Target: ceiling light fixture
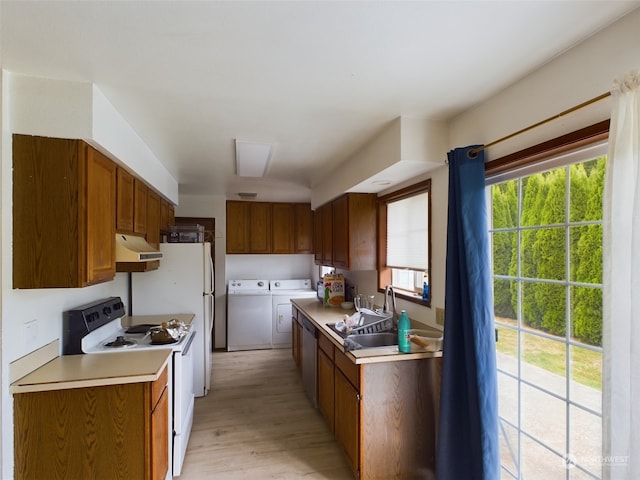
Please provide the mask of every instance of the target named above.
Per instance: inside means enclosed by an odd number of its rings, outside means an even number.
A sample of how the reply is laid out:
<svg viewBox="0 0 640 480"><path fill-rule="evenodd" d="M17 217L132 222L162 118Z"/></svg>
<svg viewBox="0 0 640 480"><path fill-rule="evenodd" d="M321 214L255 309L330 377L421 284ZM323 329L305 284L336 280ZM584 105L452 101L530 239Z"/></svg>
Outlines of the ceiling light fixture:
<svg viewBox="0 0 640 480"><path fill-rule="evenodd" d="M263 177L267 169L271 154L271 144L262 142L244 141L235 139L236 149L236 172L239 177Z"/></svg>
<svg viewBox="0 0 640 480"><path fill-rule="evenodd" d="M383 186L391 185L389 184L393 183L389 180L376 180L372 181L373 186L374 185Z"/></svg>

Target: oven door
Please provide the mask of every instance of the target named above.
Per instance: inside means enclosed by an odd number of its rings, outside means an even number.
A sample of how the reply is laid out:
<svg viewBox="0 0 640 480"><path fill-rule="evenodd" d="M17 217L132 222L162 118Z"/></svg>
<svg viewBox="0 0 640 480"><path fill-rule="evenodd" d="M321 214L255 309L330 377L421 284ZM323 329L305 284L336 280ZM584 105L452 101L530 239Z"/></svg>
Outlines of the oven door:
<svg viewBox="0 0 640 480"><path fill-rule="evenodd" d="M193 341L197 332L192 332L192 334L187 338L181 351L176 351L173 356L174 362L174 390L173 395L174 399L173 414L174 433L173 450L173 476L180 475L191 430L193 418L194 400L193 380L194 374L194 354Z"/></svg>

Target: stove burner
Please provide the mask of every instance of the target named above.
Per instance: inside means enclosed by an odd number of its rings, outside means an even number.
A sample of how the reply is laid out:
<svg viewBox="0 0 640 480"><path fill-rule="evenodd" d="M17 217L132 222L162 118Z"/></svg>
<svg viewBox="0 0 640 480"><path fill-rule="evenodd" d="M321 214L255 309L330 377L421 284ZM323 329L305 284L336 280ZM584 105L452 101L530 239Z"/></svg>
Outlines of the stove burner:
<svg viewBox="0 0 640 480"><path fill-rule="evenodd" d="M122 336L117 336L115 340L111 342L104 344L105 347L116 348L123 348L135 346L136 342L131 340L127 340Z"/></svg>

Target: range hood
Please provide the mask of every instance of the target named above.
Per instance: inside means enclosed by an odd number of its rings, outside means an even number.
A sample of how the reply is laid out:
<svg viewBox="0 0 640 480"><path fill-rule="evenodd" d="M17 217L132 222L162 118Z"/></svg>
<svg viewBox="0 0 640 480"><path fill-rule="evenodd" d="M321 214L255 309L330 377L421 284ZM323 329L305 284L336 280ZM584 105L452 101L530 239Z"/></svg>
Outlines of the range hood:
<svg viewBox="0 0 640 480"><path fill-rule="evenodd" d="M162 259L164 254L150 246L143 237L135 235L127 235L117 233L115 237L116 239L116 262L147 262Z"/></svg>

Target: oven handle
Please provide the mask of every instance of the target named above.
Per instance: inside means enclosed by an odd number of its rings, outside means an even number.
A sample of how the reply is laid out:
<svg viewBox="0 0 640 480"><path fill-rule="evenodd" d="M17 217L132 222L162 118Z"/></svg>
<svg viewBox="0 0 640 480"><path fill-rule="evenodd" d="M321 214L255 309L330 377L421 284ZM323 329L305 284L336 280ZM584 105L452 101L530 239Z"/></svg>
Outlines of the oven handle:
<svg viewBox="0 0 640 480"><path fill-rule="evenodd" d="M195 337L197 333L195 330L193 333L187 341L183 349L182 350L182 356L183 356L187 355Z"/></svg>

